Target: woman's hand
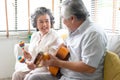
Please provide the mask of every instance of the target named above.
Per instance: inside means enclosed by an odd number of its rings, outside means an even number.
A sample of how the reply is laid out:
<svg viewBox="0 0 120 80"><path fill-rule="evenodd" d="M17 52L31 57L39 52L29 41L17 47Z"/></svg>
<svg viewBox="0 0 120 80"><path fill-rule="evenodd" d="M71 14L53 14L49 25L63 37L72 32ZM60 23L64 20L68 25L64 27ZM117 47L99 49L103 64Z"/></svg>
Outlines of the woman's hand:
<svg viewBox="0 0 120 80"><path fill-rule="evenodd" d="M34 70L36 67L36 65L31 62L29 62L28 64L27 62L27 67L32 70Z"/></svg>
<svg viewBox="0 0 120 80"><path fill-rule="evenodd" d="M23 51L24 57L30 61L32 57L30 54L31 53L29 53L23 49Z"/></svg>

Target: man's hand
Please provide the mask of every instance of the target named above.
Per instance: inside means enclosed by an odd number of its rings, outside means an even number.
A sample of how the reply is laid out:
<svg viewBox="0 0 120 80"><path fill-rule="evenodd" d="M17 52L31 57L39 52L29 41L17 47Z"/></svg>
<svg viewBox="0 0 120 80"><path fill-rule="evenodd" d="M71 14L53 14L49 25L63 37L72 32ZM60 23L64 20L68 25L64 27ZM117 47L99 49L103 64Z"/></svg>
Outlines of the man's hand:
<svg viewBox="0 0 120 80"><path fill-rule="evenodd" d="M41 63L42 66L47 66L45 67L52 66L58 66L60 59L59 59L56 57L50 54L49 53L50 59L48 60L42 60Z"/></svg>

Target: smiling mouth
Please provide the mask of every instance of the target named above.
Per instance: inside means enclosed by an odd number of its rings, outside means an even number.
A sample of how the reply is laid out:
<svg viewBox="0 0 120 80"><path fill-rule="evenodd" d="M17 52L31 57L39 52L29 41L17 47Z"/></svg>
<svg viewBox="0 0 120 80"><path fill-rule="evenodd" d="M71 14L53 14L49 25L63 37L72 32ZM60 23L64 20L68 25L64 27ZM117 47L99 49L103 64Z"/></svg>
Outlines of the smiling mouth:
<svg viewBox="0 0 120 80"><path fill-rule="evenodd" d="M42 30L47 30L47 28L43 28Z"/></svg>
<svg viewBox="0 0 120 80"><path fill-rule="evenodd" d="M43 27L42 30L47 30L49 28L47 27Z"/></svg>

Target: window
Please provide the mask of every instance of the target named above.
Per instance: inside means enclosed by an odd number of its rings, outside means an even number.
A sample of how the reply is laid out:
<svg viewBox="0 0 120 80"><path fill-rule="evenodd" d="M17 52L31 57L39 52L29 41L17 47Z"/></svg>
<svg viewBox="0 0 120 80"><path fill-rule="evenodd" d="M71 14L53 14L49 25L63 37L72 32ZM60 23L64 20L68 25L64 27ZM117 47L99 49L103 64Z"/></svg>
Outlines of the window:
<svg viewBox="0 0 120 80"><path fill-rule="evenodd" d="M59 17L56 16L59 16L60 12L59 11L59 7L60 1L58 0L0 0L0 22L1 20L0 25L0 34L1 36L1 32L7 32L7 35L9 35L9 33L13 32L26 31L30 32L32 30L36 30L32 27L30 17L31 19L31 14L34 12L37 7L39 7L43 6L49 8L52 12L55 17L55 19L58 19L58 20L56 20L55 24L55 28L58 29L59 27L59 23L58 25L59 21ZM56 11L53 10L55 9Z"/></svg>
<svg viewBox="0 0 120 80"><path fill-rule="evenodd" d="M84 3L87 8L87 10L88 10L93 21L100 25L101 25L101 27L107 32L105 33L112 34L120 34L120 0L83 0ZM65 0L61 0L63 1Z"/></svg>
<svg viewBox="0 0 120 80"><path fill-rule="evenodd" d="M90 8L88 9L93 20L99 24L102 25L106 32L109 33L120 34L120 9L119 11L120 5L120 0L89 0L89 4L90 4L92 5L88 5L88 1L87 4L88 6L86 6Z"/></svg>
<svg viewBox="0 0 120 80"><path fill-rule="evenodd" d="M5 35L9 36L11 32L27 31L29 34L31 30L36 30L32 27L30 17L31 15L37 7L44 6L52 10L53 14L55 18L55 22L54 27L56 29L65 28L61 20L60 15L60 10L59 6L62 1L65 1L63 0L0 0L0 32L0 36L2 32L6 33ZM120 34L120 4L120 0L83 0L87 8L90 13L91 16L94 21L103 26L103 27L106 31L108 33Z"/></svg>

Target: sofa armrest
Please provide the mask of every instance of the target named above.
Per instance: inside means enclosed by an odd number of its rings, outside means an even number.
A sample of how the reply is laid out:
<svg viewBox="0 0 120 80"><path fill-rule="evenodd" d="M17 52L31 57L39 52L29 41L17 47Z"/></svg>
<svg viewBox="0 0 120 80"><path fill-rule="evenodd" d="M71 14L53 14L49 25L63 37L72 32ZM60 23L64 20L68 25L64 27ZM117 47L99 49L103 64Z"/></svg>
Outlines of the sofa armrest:
<svg viewBox="0 0 120 80"><path fill-rule="evenodd" d="M14 55L16 60L15 67L15 71L19 71L18 70L23 71L30 70L26 67L28 66L24 63L20 63L18 60L18 56L23 56L22 49L19 45L20 44L15 44L14 47ZM25 43L24 49L27 51L28 51L29 43Z"/></svg>
<svg viewBox="0 0 120 80"><path fill-rule="evenodd" d="M113 79L114 80L120 80L120 72L118 73L117 73Z"/></svg>
<svg viewBox="0 0 120 80"><path fill-rule="evenodd" d="M120 80L120 76L119 78L120 74L120 60L119 56L115 53L110 51L107 51L107 53L105 57L104 68L104 80Z"/></svg>

